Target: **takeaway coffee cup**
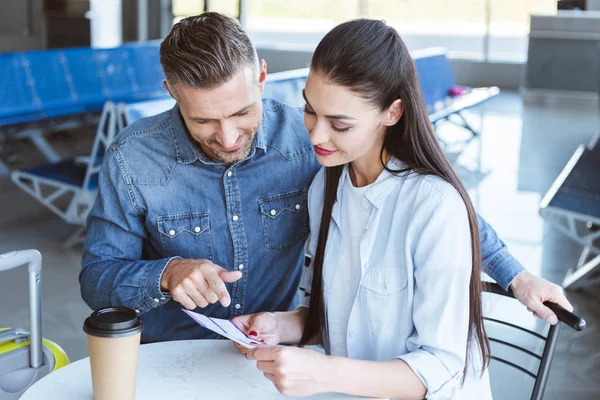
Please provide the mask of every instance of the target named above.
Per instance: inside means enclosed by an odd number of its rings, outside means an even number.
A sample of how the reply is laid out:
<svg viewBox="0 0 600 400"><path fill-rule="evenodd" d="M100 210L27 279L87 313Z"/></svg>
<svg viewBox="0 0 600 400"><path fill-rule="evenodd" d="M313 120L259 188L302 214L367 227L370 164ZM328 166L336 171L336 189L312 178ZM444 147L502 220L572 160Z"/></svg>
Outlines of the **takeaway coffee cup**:
<svg viewBox="0 0 600 400"><path fill-rule="evenodd" d="M93 394L94 400L134 400L140 341L143 323L134 310L123 307L109 307L94 312L85 320L83 330L88 334L88 345L92 376Z"/></svg>

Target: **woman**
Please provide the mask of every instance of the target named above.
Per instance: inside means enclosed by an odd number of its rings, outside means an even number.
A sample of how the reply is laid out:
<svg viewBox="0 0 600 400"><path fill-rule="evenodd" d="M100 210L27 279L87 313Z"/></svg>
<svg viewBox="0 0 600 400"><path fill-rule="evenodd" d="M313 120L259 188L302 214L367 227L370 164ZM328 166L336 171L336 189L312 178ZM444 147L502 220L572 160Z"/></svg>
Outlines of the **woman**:
<svg viewBox="0 0 600 400"><path fill-rule="evenodd" d="M381 21L361 19L340 24L325 36L314 53L305 89L305 122L319 162L326 167L316 175L309 191L309 212L312 236L308 251L314 255L307 276L311 295L302 308L289 312L255 314L236 318L234 322L249 335L268 344L246 353L283 394L307 395L319 392L339 392L362 396L419 399L425 398L489 399L491 395L486 368L489 358L489 344L484 330L481 312L481 262L476 217L467 194L439 147L429 121L413 62L407 49L396 31ZM322 343L328 355L297 347L271 346L278 344L315 344Z"/></svg>

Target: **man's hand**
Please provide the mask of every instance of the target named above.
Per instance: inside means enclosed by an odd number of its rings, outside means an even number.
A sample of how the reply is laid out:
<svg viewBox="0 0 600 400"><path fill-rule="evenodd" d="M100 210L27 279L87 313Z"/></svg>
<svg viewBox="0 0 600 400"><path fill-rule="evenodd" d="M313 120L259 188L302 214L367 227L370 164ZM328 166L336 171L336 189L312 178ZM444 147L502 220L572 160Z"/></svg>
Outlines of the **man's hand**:
<svg viewBox="0 0 600 400"><path fill-rule="evenodd" d="M181 304L187 309L192 310L198 307L205 308L210 304L214 304L220 302L223 307L227 307L231 304L231 299L224 282L234 282L240 279L243 274L239 271L228 271L208 260L196 259L174 259L167 265L160 282L161 290L170 292L173 299Z"/></svg>
<svg viewBox="0 0 600 400"><path fill-rule="evenodd" d="M544 305L543 302L548 301L558 304L569 311L573 312L573 307L565 296L561 287L542 278L525 271L517 276L513 281L510 286L516 298L522 303L527 306L528 310L534 313L534 315L544 320L553 325L557 323L558 319L554 312Z"/></svg>

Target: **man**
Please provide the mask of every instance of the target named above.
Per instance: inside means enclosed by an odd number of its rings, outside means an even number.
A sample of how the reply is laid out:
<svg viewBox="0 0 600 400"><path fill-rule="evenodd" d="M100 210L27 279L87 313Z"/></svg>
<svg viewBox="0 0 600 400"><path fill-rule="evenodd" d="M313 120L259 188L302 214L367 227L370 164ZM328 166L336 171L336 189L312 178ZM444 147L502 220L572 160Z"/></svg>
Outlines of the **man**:
<svg viewBox="0 0 600 400"><path fill-rule="evenodd" d="M297 292L303 270L304 248L308 233L306 195L313 177L319 169L299 110L271 100L260 100L268 72L264 60L259 61L250 40L235 20L216 13L206 13L185 19L175 25L161 46L160 53L166 88L178 104L171 110L133 123L119 134L107 152L99 182L98 198L88 217L88 234L85 246L80 277L82 296L91 309L119 305L137 309L145 323L143 342L201 338L214 338L219 336L200 327L180 310L181 306L215 317L228 319L261 311L293 310L298 304ZM510 287L529 308L552 323L556 317L541 302L549 299L571 308L559 287L527 273L508 252L491 227L479 219L485 271L506 288Z"/></svg>

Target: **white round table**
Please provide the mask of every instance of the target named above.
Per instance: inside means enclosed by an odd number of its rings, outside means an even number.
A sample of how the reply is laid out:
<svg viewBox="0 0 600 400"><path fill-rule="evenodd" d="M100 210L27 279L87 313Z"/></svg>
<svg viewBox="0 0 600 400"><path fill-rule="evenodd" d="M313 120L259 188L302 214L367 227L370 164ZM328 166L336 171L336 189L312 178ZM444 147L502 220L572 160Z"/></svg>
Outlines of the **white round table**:
<svg viewBox="0 0 600 400"><path fill-rule="evenodd" d="M136 387L136 399L209 399L213 400L250 399L264 400L287 398L277 392L274 386L256 367L255 361L245 359L234 347L231 341L224 340L193 340L164 342L142 345L140 349ZM92 385L89 358L85 358L64 367L44 377L25 392L20 400L61 399L75 400L82 399L92 399ZM326 393L308 397L312 399L350 399L354 396Z"/></svg>

